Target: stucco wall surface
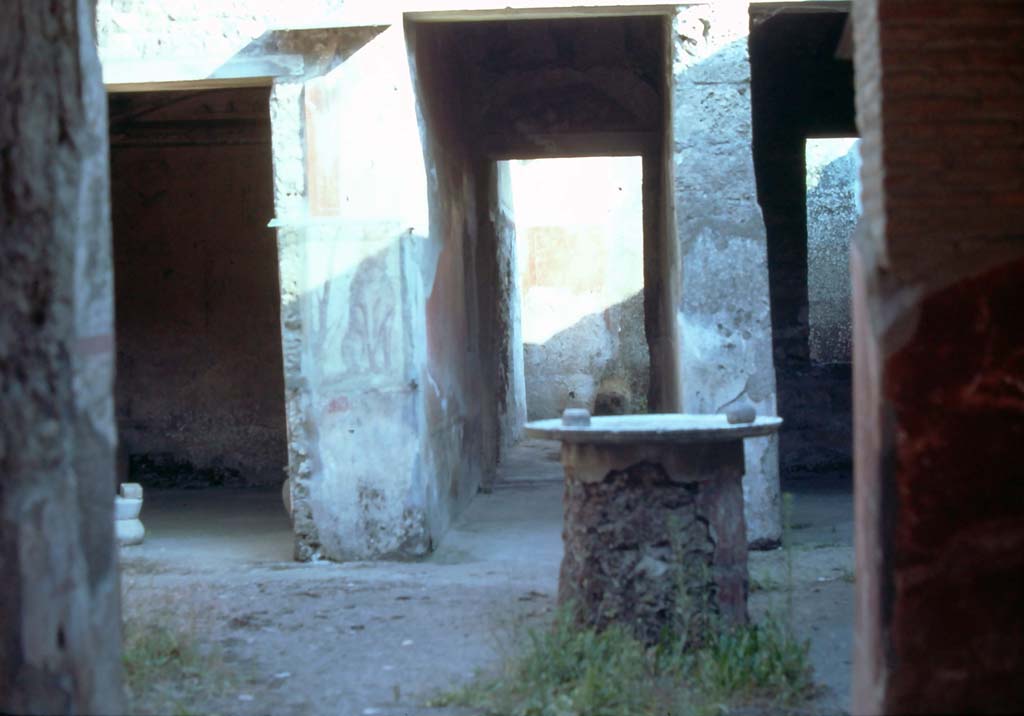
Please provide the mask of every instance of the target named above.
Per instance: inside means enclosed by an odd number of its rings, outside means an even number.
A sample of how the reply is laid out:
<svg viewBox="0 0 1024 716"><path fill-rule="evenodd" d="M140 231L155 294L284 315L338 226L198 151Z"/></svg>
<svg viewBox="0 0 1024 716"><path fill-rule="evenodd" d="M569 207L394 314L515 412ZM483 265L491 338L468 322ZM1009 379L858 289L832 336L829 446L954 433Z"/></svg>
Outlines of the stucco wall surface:
<svg viewBox="0 0 1024 716"><path fill-rule="evenodd" d="M283 332L294 518L299 558L354 559L419 556L428 552L481 482L480 366L476 346L478 332L473 278L477 180L474 167L458 142L452 141L445 109L417 100L404 26L396 25L359 40L339 65L303 84L279 82L272 95L276 203L282 282Z"/></svg>
<svg viewBox="0 0 1024 716"><path fill-rule="evenodd" d="M499 438L501 447L506 448L516 443L522 436L523 426L527 419L526 383L522 320L522 305L519 277L514 201L512 191L511 166L506 162L496 162L495 166L496 174L495 198L489 199L487 208L494 210L497 239L496 244L498 264L497 279L498 291L497 312L507 327L503 343L498 342L498 385L504 394L499 400ZM479 278L487 280L483 273Z"/></svg>
<svg viewBox="0 0 1024 716"><path fill-rule="evenodd" d="M500 389L497 384L483 385L483 367L499 348L494 334L485 343L482 332L484 305L480 297L487 289L480 277L485 262L498 270L487 274L491 284L502 275L500 256L484 261L480 200L500 199L484 189L489 183L489 167L473 153L463 129L464 116L456 99L461 91L453 62L453 46L411 24L406 24L416 85L427 176L431 242L438 250L435 273L426 284L426 359L423 392L433 523L439 536L453 515L466 505L497 458L497 434L486 429L483 421L493 421L501 415L493 401Z"/></svg>
<svg viewBox="0 0 1024 716"><path fill-rule="evenodd" d="M103 60L110 61L116 58L132 58L137 59L217 57L225 60L240 51L269 30L290 27L301 27L337 15L345 6L345 0L304 0L300 3L285 4L272 0L219 0L212 2L197 0L165 0L157 3L146 0L97 0L97 34Z"/></svg>
<svg viewBox="0 0 1024 716"><path fill-rule="evenodd" d="M484 12L519 10L532 14L550 15L551 3L544 0L388 0L304 0L298 3L283 4L274 0L219 0L213 3L196 0L170 0L161 3L150 0L97 0L99 49L105 82L118 84L195 81L213 78L241 77L252 78L308 76L309 71L345 51L348 41L342 36L351 31L401 24L404 13L452 13L463 17ZM577 10L581 16L607 14L609 9L640 5L646 13L652 5L663 4L668 11L672 4L646 2L642 0L591 0ZM318 52L310 53L292 43L296 30L320 35Z"/></svg>
<svg viewBox="0 0 1024 716"><path fill-rule="evenodd" d="M427 515L433 508L430 479L423 469L420 436L425 429L420 386L428 384L420 370L424 363L424 279L432 274L433 250L427 237L425 173L402 27L391 27L361 46L345 62L304 86L283 84L275 88L272 105L275 164L275 195L282 280L282 307L290 451L289 467L299 558L355 559L424 554L431 546Z"/></svg>
<svg viewBox="0 0 1024 716"><path fill-rule="evenodd" d="M749 18L745 4L696 5L681 9L674 18L672 71L673 171L676 204L675 211L680 252L679 359L684 412L717 413L737 404L750 403L760 415L776 415L776 407L765 229L758 203L751 152L750 72L747 41ZM745 440L746 472L743 483L749 540L756 545L776 545L781 535L777 437Z"/></svg>
<svg viewBox="0 0 1024 716"><path fill-rule="evenodd" d="M516 253L516 229L513 216L510 170L507 162L479 161L474 162L472 173L477 189L475 200L477 216L473 254L473 280L476 303L477 345L480 384L482 489L489 489L497 476L497 466L506 451L521 439L526 418L526 408L521 317Z"/></svg>

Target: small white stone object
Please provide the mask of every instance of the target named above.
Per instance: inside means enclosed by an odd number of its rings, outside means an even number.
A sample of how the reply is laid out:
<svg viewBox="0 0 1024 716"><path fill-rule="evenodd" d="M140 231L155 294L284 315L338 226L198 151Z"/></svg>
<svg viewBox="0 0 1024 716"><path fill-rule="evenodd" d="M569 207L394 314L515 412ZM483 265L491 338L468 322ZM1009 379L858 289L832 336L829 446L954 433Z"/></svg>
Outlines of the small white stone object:
<svg viewBox="0 0 1024 716"><path fill-rule="evenodd" d="M120 486L120 492L122 497L130 499L136 499L143 500L143 489L139 483L122 483Z"/></svg>
<svg viewBox="0 0 1024 716"><path fill-rule="evenodd" d="M119 544L123 546L140 544L144 541L145 529L139 517L143 501L143 491L141 485L134 483L123 483L120 488L121 495L115 497L115 534Z"/></svg>
<svg viewBox="0 0 1024 716"><path fill-rule="evenodd" d="M563 426L578 427L585 427L591 425L591 418L590 414L586 409L578 408L568 408L563 412L562 419Z"/></svg>
<svg viewBox="0 0 1024 716"><path fill-rule="evenodd" d="M729 424L735 424L752 423L756 418L756 412L752 405L743 405L731 408L726 411L726 419Z"/></svg>

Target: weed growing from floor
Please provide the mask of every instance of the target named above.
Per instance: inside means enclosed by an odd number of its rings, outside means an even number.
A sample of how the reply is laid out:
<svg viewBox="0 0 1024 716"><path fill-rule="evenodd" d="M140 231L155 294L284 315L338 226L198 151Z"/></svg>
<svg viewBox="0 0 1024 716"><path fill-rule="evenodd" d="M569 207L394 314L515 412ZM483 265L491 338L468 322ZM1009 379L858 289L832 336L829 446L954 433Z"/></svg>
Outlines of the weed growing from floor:
<svg viewBox="0 0 1024 716"><path fill-rule="evenodd" d="M677 588L677 609L659 643L649 647L635 637L627 626L614 624L601 631L576 625L571 604L558 609L550 629L528 629L519 652L507 657L499 676L481 676L464 688L438 696L429 705L435 707L459 705L476 709L490 716L723 716L741 710L745 714L784 714L804 707L817 693L809 657L809 642L797 639L791 630L792 616L793 559L790 535L793 496L783 496L783 545L785 549L787 585L775 583L760 588L786 589L787 597L783 619L770 614L757 623L735 626L723 625L706 596L695 603L680 573ZM701 565L700 581L709 580L708 565ZM692 637L704 633L700 641Z"/></svg>
<svg viewBox="0 0 1024 716"><path fill-rule="evenodd" d="M787 588L785 592L786 605L785 609L786 623L791 624L794 616L794 586L795 582L794 575L794 549L791 526L794 509L794 497L792 493L782 493L782 546L784 551L785 565L785 579Z"/></svg>
<svg viewBox="0 0 1024 716"><path fill-rule="evenodd" d="M758 592L768 592L779 591L785 588L784 583L771 577L758 578L751 576L749 583L749 592L752 594Z"/></svg>
<svg viewBox="0 0 1024 716"><path fill-rule="evenodd" d="M795 707L815 692L808 654L809 645L794 638L789 629L778 619L770 617L758 624L727 630L716 635L709 644L694 655L693 664L695 675L706 701L712 701L721 706L739 703L763 704L782 707Z"/></svg>
<svg viewBox="0 0 1024 716"><path fill-rule="evenodd" d="M218 650L200 639L199 616L197 611L179 611L168 605L148 609L141 613L125 617L123 624L123 662L127 700L132 713L175 714L181 716L194 712L189 704L206 701L208 697L219 695L230 681Z"/></svg>
<svg viewBox="0 0 1024 716"><path fill-rule="evenodd" d="M806 642L799 642L779 620L770 617L758 624L712 630L712 635L701 646L686 648L685 637L668 638L652 648L643 644L626 628L615 624L601 632L574 625L570 608L558 609L552 628L528 631L521 653L507 661L499 677L481 677L462 689L439 696L429 704L435 707L457 705L479 709L490 716L707 716L725 714L736 708L751 707L775 714L801 705L815 693Z"/></svg>

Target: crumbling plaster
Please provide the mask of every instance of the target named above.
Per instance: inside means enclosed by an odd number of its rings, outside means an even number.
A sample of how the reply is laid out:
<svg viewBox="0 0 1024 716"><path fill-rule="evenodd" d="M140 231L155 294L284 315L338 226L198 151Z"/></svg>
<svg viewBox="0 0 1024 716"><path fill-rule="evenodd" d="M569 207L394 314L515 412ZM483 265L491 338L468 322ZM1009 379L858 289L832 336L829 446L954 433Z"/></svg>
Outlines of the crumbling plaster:
<svg viewBox="0 0 1024 716"><path fill-rule="evenodd" d="M511 193L511 180L507 164L496 163L496 198L489 201L488 206L495 207L498 220L497 229L498 233L497 252L499 262L498 285L505 287L496 306L499 317L506 317L508 330L501 333L499 338L508 341L504 346L497 346L504 359L499 362L499 378L498 385L504 387L504 396L499 405L499 438L502 448L507 448L521 439L527 412L525 377L525 358L523 350L521 304L517 279L516 231Z"/></svg>
<svg viewBox="0 0 1024 716"><path fill-rule="evenodd" d="M776 415L776 404L765 229L757 198L751 150L750 72L747 41L749 18L726 4L683 7L674 18L672 40L672 108L674 200L679 252L679 369L683 412L716 413L747 402L761 415ZM743 482L748 533L752 543L766 546L779 543L781 524L777 437L749 439L745 447L746 471Z"/></svg>
<svg viewBox="0 0 1024 716"><path fill-rule="evenodd" d="M481 378L484 386L490 386L481 397L483 453L483 489L489 489L496 476L497 465L507 450L521 440L526 419L526 393L521 308L518 283L516 233L513 205L510 166L505 162L484 161L476 163L478 193L476 202L478 221L477 247L475 251Z"/></svg>
<svg viewBox="0 0 1024 716"><path fill-rule="evenodd" d="M418 438L427 431L422 395L432 386L425 368L425 303L439 251L428 235L425 174L402 27L393 27L378 33L347 61L303 85L279 82L272 95L273 138L283 160L274 166L283 298L282 306L291 479L298 557L343 559L422 555L431 547L431 525L447 524L446 505L429 478L425 443ZM354 95L365 101L366 113L349 112L345 102Z"/></svg>

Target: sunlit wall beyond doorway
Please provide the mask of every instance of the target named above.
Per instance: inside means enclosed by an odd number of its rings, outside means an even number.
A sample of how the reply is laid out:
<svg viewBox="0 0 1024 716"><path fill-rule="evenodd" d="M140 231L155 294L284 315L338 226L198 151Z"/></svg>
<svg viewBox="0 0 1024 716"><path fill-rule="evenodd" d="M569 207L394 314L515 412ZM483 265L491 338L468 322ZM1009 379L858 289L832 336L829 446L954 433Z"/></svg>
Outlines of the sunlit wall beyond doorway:
<svg viewBox="0 0 1024 716"><path fill-rule="evenodd" d="M552 418L569 406L585 407L598 414L646 413L650 360L644 330L644 282L642 194L642 160L634 156L511 161L510 170L516 229L516 248L521 306L527 409L529 419Z"/></svg>

